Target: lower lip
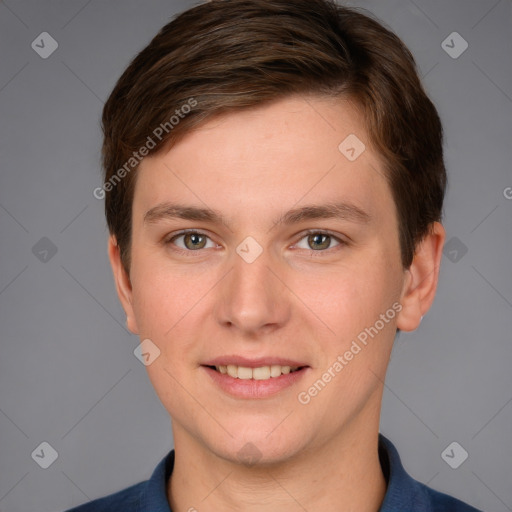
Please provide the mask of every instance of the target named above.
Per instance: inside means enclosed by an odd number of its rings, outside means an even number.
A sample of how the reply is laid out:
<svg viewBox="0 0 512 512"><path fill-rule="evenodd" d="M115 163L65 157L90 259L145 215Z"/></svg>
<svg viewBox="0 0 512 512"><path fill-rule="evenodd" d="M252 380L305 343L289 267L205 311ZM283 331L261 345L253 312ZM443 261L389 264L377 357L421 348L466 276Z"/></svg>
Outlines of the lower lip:
<svg viewBox="0 0 512 512"><path fill-rule="evenodd" d="M207 366L202 366L214 382L226 393L237 398L254 399L266 398L276 394L285 389L293 385L303 378L309 367L305 367L294 372L283 374L279 377L262 380L248 379L240 379L231 377L227 374L223 374Z"/></svg>

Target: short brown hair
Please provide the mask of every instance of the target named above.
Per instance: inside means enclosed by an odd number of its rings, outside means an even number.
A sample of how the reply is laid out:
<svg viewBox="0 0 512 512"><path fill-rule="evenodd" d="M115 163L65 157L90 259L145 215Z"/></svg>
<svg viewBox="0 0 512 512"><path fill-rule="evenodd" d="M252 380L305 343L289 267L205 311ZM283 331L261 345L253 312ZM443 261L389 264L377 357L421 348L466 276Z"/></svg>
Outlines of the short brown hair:
<svg viewBox="0 0 512 512"><path fill-rule="evenodd" d="M105 105L102 118L105 213L109 231L115 236L125 269L129 272L130 260L132 205L139 154L152 154L169 147L201 123L218 115L258 106L294 94L310 94L332 97L348 97L356 102L364 116L370 142L382 158L397 209L402 263L406 269L411 265L416 245L428 233L432 223L441 219L446 182L442 143L442 127L437 111L422 87L413 56L398 37L369 16L354 9L341 6L330 0L214 0L185 11L168 23L134 59L119 79Z"/></svg>

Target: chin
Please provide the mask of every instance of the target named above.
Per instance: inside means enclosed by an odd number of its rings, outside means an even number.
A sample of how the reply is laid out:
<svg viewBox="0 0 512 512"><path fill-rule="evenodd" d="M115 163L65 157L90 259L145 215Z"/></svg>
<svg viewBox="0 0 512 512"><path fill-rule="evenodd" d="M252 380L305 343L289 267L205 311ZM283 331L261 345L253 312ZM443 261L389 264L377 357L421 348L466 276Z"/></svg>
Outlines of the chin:
<svg viewBox="0 0 512 512"><path fill-rule="evenodd" d="M297 432L297 429L287 430L282 428L278 435L277 431L271 432L275 425L271 428L246 428L243 433L236 434L234 438L226 436L224 444L219 446L219 443L212 443L213 451L218 456L228 461L246 466L265 466L277 464L285 462L303 449L304 443L294 437L293 432Z"/></svg>

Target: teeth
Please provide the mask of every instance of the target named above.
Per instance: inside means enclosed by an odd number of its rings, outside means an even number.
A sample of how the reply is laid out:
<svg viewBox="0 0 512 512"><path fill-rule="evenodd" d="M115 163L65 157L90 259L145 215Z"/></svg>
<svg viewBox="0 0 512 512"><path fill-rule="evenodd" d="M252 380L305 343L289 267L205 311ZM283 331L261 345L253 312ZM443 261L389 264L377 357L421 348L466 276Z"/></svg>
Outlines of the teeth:
<svg viewBox="0 0 512 512"><path fill-rule="evenodd" d="M237 377L240 379L251 379L253 376L253 372L251 368L243 367L238 367L237 373Z"/></svg>
<svg viewBox="0 0 512 512"><path fill-rule="evenodd" d="M254 379L255 380L266 380L270 378L275 378L280 376L283 374L288 374L297 370L300 367L294 367L277 365L265 366L254 368L232 365L222 365L214 367L222 374L227 374L232 377L244 380Z"/></svg>
<svg viewBox="0 0 512 512"><path fill-rule="evenodd" d="M270 378L271 376L271 370L269 366L263 366L265 367L260 367L252 369L252 372L249 368L249 374L253 374L248 377L249 378L252 376L253 379L258 380L265 380ZM238 373L240 379L240 372L242 368L239 368L239 372Z"/></svg>
<svg viewBox="0 0 512 512"><path fill-rule="evenodd" d="M281 366L279 365L271 365L270 368L270 377L274 377L272 378L279 377L281 374Z"/></svg>

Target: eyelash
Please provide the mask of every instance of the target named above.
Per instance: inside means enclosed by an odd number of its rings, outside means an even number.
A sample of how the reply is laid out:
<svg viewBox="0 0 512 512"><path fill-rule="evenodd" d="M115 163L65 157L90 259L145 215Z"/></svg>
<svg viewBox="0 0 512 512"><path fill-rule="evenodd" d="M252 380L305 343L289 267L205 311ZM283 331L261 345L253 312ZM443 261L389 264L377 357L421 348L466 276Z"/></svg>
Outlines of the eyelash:
<svg viewBox="0 0 512 512"><path fill-rule="evenodd" d="M318 250L308 249L312 256L322 256L322 253L326 253L330 254L334 251L339 250L348 245L348 242L340 238L329 231L317 230L312 229L305 231L294 245L295 245L308 236L313 234L318 235L326 235L338 242L338 245L324 250ZM174 234L163 241L166 246L173 245L172 250L180 254L191 256L196 252L199 253L204 249L191 250L178 248L173 242L178 238L187 234L197 234L206 237L211 240L211 238L205 233L199 230L189 229L191 230L184 230Z"/></svg>

